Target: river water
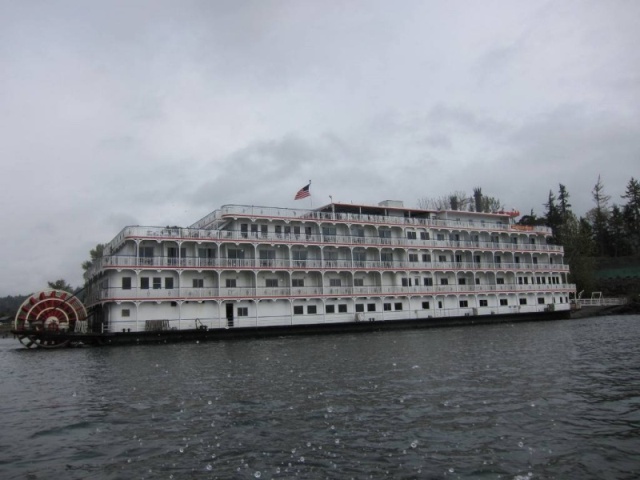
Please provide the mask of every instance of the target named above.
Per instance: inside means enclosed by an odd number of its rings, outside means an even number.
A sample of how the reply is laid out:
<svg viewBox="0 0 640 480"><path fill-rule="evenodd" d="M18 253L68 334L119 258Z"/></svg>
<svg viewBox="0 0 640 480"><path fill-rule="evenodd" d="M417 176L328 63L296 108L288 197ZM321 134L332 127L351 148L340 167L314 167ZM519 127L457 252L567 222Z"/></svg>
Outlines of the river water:
<svg viewBox="0 0 640 480"><path fill-rule="evenodd" d="M263 478L521 479L631 479L640 477L640 315L577 320L434 329L256 339L170 345L67 349L52 351L26 350L14 339L0 340L0 479Z"/></svg>

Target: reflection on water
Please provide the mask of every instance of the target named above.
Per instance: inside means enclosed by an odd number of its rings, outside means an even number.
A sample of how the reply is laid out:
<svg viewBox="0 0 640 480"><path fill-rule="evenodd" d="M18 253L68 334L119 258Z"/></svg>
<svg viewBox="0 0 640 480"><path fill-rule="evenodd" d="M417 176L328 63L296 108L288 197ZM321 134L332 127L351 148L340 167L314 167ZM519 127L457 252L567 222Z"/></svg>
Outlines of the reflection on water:
<svg viewBox="0 0 640 480"><path fill-rule="evenodd" d="M2 478L432 478L636 478L640 464L640 316L395 332L295 337L154 346L72 349L56 351L26 351L14 340L0 340L2 432L0 436L0 471Z"/></svg>

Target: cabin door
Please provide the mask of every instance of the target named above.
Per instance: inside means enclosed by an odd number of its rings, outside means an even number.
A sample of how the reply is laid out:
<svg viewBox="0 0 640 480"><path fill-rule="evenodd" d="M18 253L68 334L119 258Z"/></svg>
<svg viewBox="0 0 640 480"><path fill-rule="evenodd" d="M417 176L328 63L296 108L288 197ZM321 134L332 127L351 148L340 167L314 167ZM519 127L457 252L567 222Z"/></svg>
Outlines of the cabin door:
<svg viewBox="0 0 640 480"><path fill-rule="evenodd" d="M229 327L233 327L234 323L234 304L230 302L225 304L226 306L226 310L227 326Z"/></svg>

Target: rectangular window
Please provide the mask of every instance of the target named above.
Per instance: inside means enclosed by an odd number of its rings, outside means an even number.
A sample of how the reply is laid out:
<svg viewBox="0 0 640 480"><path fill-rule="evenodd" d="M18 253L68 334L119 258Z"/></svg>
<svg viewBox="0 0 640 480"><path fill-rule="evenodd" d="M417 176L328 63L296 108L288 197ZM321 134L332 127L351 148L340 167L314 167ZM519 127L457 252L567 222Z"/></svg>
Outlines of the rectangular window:
<svg viewBox="0 0 640 480"><path fill-rule="evenodd" d="M307 251L305 250L301 250L297 249L299 250L293 250L292 253L292 257L294 261L302 261L307 260Z"/></svg>
<svg viewBox="0 0 640 480"><path fill-rule="evenodd" d="M366 260L366 252L362 250L354 250L353 253L353 260L356 262L365 262Z"/></svg>
<svg viewBox="0 0 640 480"><path fill-rule="evenodd" d="M171 277L165 277L165 289L173 289L174 287L174 279Z"/></svg>
<svg viewBox="0 0 640 480"><path fill-rule="evenodd" d="M417 233L414 231L408 231L407 234L407 238L410 239L417 239Z"/></svg>
<svg viewBox="0 0 640 480"><path fill-rule="evenodd" d="M425 277L423 278L424 286L432 286L433 284L433 279L430 277Z"/></svg>
<svg viewBox="0 0 640 480"><path fill-rule="evenodd" d="M275 262L276 254L275 250L262 250L259 252L260 266L264 267L269 266L273 266Z"/></svg>
<svg viewBox="0 0 640 480"><path fill-rule="evenodd" d="M335 305L326 305L325 310L325 311L327 314L331 314L335 313Z"/></svg>
<svg viewBox="0 0 640 480"><path fill-rule="evenodd" d="M429 240L429 233L427 232L420 232L420 236L421 240Z"/></svg>
<svg viewBox="0 0 640 480"><path fill-rule="evenodd" d="M130 309L122 309L121 312L121 316L124 318L130 317Z"/></svg>
<svg viewBox="0 0 640 480"><path fill-rule="evenodd" d="M443 285L448 285L448 279L446 278L441 278L440 280L440 284Z"/></svg>
<svg viewBox="0 0 640 480"><path fill-rule="evenodd" d="M128 290L132 288L132 281L131 277L123 277L122 280L122 289L124 290Z"/></svg>
<svg viewBox="0 0 640 480"><path fill-rule="evenodd" d="M340 287L341 285L341 279L339 278L332 278L328 281L330 281L330 286L333 287Z"/></svg>
<svg viewBox="0 0 640 480"><path fill-rule="evenodd" d="M497 278L496 281L497 284L500 285L505 284L504 278Z"/></svg>
<svg viewBox="0 0 640 480"><path fill-rule="evenodd" d="M383 306L383 310L386 311L391 311L392 308L391 303L384 303Z"/></svg>
<svg viewBox="0 0 640 480"><path fill-rule="evenodd" d="M275 225L275 232L278 237L280 237L282 232L282 226L280 225Z"/></svg>
<svg viewBox="0 0 640 480"><path fill-rule="evenodd" d="M266 287L269 288L277 288L278 286L278 279L276 278L272 279L266 279Z"/></svg>
<svg viewBox="0 0 640 480"><path fill-rule="evenodd" d="M467 308L468 306L468 301L466 300L460 300L459 303L460 307L463 308Z"/></svg>
<svg viewBox="0 0 640 480"><path fill-rule="evenodd" d="M409 278L402 278L402 286L405 287L411 286L411 279Z"/></svg>
<svg viewBox="0 0 640 480"><path fill-rule="evenodd" d="M458 280L458 284L461 285L466 285L466 279L464 278L459 278Z"/></svg>
<svg viewBox="0 0 640 480"><path fill-rule="evenodd" d="M427 301L423 301L422 304L422 308L425 309L429 309L430 307L430 303Z"/></svg>
<svg viewBox="0 0 640 480"><path fill-rule="evenodd" d="M236 288L236 279L226 279L225 284L227 288Z"/></svg>
<svg viewBox="0 0 640 480"><path fill-rule="evenodd" d="M384 262L393 262L393 254L389 252L384 252L386 253L381 253L381 261Z"/></svg>
<svg viewBox="0 0 640 480"><path fill-rule="evenodd" d="M354 286L364 286L364 279L362 278L354 278Z"/></svg>
<svg viewBox="0 0 640 480"><path fill-rule="evenodd" d="M482 307L487 307L488 305L488 300L484 299L485 300L481 299L480 301L479 299L479 306Z"/></svg>
<svg viewBox="0 0 640 480"><path fill-rule="evenodd" d="M204 280L202 279L192 279L192 284L193 288L204 288Z"/></svg>
<svg viewBox="0 0 640 480"><path fill-rule="evenodd" d="M444 241L445 237L444 234L437 234L437 237L436 237L438 241Z"/></svg>
<svg viewBox="0 0 640 480"><path fill-rule="evenodd" d="M544 298L540 297L538 299L538 304L543 304L545 303Z"/></svg>
<svg viewBox="0 0 640 480"><path fill-rule="evenodd" d="M495 257L495 261L496 265L500 265L501 263L501 256L498 255Z"/></svg>
<svg viewBox="0 0 640 480"><path fill-rule="evenodd" d="M428 263L431 262L431 255L429 254L423 254L422 256L422 260L424 263Z"/></svg>
<svg viewBox="0 0 640 480"><path fill-rule="evenodd" d="M308 305L307 308L307 313L310 314L316 314L317 312L317 306L315 305Z"/></svg>
<svg viewBox="0 0 640 480"><path fill-rule="evenodd" d="M294 315L301 315L304 313L303 306L299 305L297 305L293 307L293 311Z"/></svg>
<svg viewBox="0 0 640 480"><path fill-rule="evenodd" d="M237 310L237 316L240 317L244 316L244 317L248 316L248 307L238 307Z"/></svg>
<svg viewBox="0 0 640 480"><path fill-rule="evenodd" d="M475 280L475 284L478 285L480 285L480 278L476 278Z"/></svg>
<svg viewBox="0 0 640 480"><path fill-rule="evenodd" d="M508 304L508 300L506 299L500 299L500 306L507 306Z"/></svg>
<svg viewBox="0 0 640 480"><path fill-rule="evenodd" d="M394 309L397 311L401 311L403 306L404 305L400 302L395 302L394 305Z"/></svg>
<svg viewBox="0 0 640 480"><path fill-rule="evenodd" d="M522 305L526 305L527 303L527 298L520 298L519 300L519 304Z"/></svg>
<svg viewBox="0 0 640 480"><path fill-rule="evenodd" d="M261 225L261 235L264 237L266 237L268 233L268 225Z"/></svg>
<svg viewBox="0 0 640 480"><path fill-rule="evenodd" d="M376 310L376 305L374 303L371 303L367 304L367 311L370 312L375 312Z"/></svg>
<svg viewBox="0 0 640 480"><path fill-rule="evenodd" d="M345 304L339 304L338 307L338 312L341 313L347 313L347 305Z"/></svg>
<svg viewBox="0 0 640 480"><path fill-rule="evenodd" d="M295 287L304 287L304 279L292 279L292 286Z"/></svg>
<svg viewBox="0 0 640 480"><path fill-rule="evenodd" d="M150 284L149 282L149 278L147 277L141 277L140 280L140 288L143 289L149 289Z"/></svg>
<svg viewBox="0 0 640 480"><path fill-rule="evenodd" d="M140 257L140 263L144 265L153 265L154 249L153 247L140 247L139 253Z"/></svg>
<svg viewBox="0 0 640 480"><path fill-rule="evenodd" d="M418 254L409 254L409 262L418 262Z"/></svg>
<svg viewBox="0 0 640 480"><path fill-rule="evenodd" d="M358 312L364 312L364 304L356 304L355 307L355 311Z"/></svg>
<svg viewBox="0 0 640 480"><path fill-rule="evenodd" d="M244 250L238 249L229 249L228 252L228 258L231 259L244 259Z"/></svg>
<svg viewBox="0 0 640 480"><path fill-rule="evenodd" d="M439 255L438 260L439 262L443 262L441 263L447 262L447 257L444 255Z"/></svg>

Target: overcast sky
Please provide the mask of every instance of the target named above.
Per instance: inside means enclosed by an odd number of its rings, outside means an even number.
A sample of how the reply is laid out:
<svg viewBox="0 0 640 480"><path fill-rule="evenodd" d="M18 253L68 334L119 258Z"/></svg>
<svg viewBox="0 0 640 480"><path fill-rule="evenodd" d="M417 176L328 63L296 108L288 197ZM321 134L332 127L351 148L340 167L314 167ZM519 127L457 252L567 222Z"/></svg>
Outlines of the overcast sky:
<svg viewBox="0 0 640 480"><path fill-rule="evenodd" d="M0 0L0 296L22 294L45 288L47 281L63 278L73 285L82 285L82 263L96 244L109 242L125 225L188 225L222 205L229 203L309 208L309 199L293 202L294 193L311 179L313 207L335 201L367 203L396 198L415 208L419 199L482 187L483 193L500 198L506 207L542 214L549 190L565 183L577 215L592 207L590 192L601 174L606 193L617 203L630 177L640 178L640 0L538 1L534 0L272 1L116 1Z"/></svg>

